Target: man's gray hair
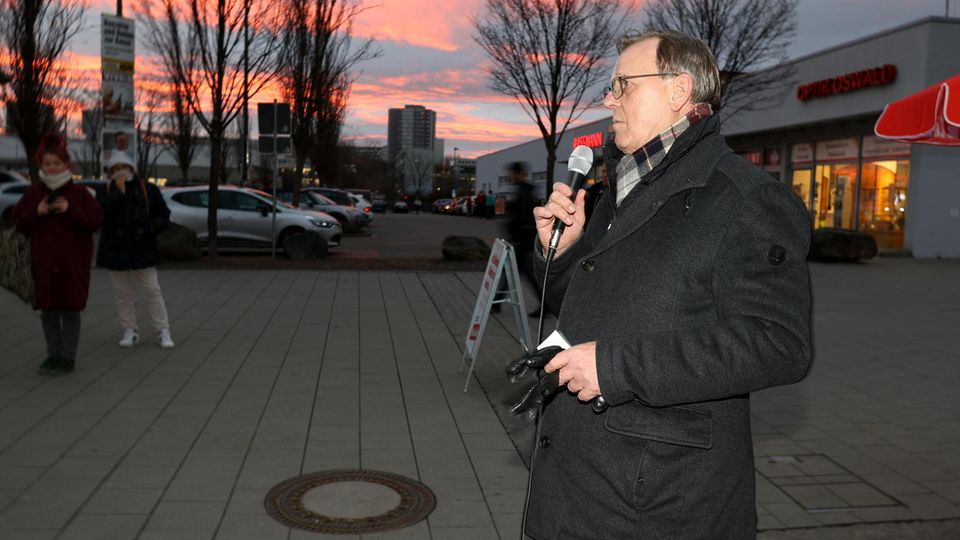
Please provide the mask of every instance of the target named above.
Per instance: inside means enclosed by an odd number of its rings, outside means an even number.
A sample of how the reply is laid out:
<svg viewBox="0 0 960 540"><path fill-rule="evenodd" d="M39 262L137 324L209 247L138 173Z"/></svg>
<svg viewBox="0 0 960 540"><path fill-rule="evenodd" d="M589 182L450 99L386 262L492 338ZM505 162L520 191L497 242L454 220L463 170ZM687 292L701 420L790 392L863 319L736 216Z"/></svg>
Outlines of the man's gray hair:
<svg viewBox="0 0 960 540"><path fill-rule="evenodd" d="M720 103L720 81L718 68L714 56L706 44L699 38L683 33L670 30L649 30L645 31L629 31L618 40L618 52L620 53L633 44L650 39L658 39L657 54L657 67L660 72L688 73L694 81L693 103L709 103L714 110L718 110Z"/></svg>

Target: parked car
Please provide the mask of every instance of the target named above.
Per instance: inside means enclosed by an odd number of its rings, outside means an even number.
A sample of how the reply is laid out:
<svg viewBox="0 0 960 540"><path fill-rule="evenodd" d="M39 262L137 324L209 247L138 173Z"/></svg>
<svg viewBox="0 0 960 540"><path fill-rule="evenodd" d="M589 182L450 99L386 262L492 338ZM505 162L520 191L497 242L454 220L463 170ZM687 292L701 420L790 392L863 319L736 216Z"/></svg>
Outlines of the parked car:
<svg viewBox="0 0 960 540"><path fill-rule="evenodd" d="M435 213L453 213L455 207L454 200L450 198L443 198L435 200L432 207L432 211Z"/></svg>
<svg viewBox="0 0 960 540"><path fill-rule="evenodd" d="M218 232L218 248L233 249L270 248L271 240L273 198L268 193L253 189L230 186L219 186ZM343 230L335 218L323 212L297 209L277 200L276 245L283 250L287 238L292 234L305 231L316 231L331 247L340 245ZM168 188L161 191L171 211L171 221L193 229L202 244L208 242L207 215L209 187L203 186Z"/></svg>
<svg viewBox="0 0 960 540"><path fill-rule="evenodd" d="M340 205L316 191L302 191L300 199L300 209L321 211L337 219L343 230L358 229L369 225L373 217L371 213L364 212L355 207ZM288 204L292 201L293 193L289 191L282 191L277 194L278 199Z"/></svg>
<svg viewBox="0 0 960 540"><path fill-rule="evenodd" d="M369 214L372 213L372 204L368 200L361 196L353 193L349 193L349 195L354 202L355 206L362 211Z"/></svg>
<svg viewBox="0 0 960 540"><path fill-rule="evenodd" d="M344 190L352 194L361 196L368 201L372 203L375 198L372 190L366 189L345 188Z"/></svg>
<svg viewBox="0 0 960 540"><path fill-rule="evenodd" d="M398 201L394 203L393 212L396 213L409 213L409 207L407 203L403 201Z"/></svg>
<svg viewBox="0 0 960 540"><path fill-rule="evenodd" d="M21 197L30 186L29 182L19 175L15 173L9 173L3 172L2 174L7 175L8 180L3 181L0 185L0 220L4 224L11 224L13 207L15 206Z"/></svg>
<svg viewBox="0 0 960 540"><path fill-rule="evenodd" d="M12 171L0 171L0 185L11 183L21 183L25 182L29 183L29 180L24 176L16 172Z"/></svg>
<svg viewBox="0 0 960 540"><path fill-rule="evenodd" d="M387 201L384 199L376 199L371 202L371 211L374 213L385 213L387 209Z"/></svg>
<svg viewBox="0 0 960 540"><path fill-rule="evenodd" d="M313 191L318 192L328 198L341 205L350 206L356 206L355 202L348 192L346 191L334 188L318 187L306 187L301 191Z"/></svg>

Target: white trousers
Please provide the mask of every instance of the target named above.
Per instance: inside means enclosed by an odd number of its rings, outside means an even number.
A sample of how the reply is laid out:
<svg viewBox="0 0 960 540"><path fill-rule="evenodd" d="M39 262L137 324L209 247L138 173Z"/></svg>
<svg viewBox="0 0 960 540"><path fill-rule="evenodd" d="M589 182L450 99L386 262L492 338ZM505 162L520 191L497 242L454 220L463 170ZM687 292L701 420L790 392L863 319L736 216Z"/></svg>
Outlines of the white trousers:
<svg viewBox="0 0 960 540"><path fill-rule="evenodd" d="M155 267L143 269L130 271L108 271L113 288L120 322L122 329L130 328L139 331L136 320L136 312L133 294L133 283L135 282L145 303L156 332L169 327L168 317L166 309L158 279L158 275Z"/></svg>

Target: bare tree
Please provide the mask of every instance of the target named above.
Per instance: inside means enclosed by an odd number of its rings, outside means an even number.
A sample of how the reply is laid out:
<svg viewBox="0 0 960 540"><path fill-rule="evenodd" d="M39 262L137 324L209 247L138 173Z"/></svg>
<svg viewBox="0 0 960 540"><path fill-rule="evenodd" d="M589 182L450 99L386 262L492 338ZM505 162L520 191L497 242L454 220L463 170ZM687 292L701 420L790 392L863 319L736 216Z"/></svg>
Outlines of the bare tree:
<svg viewBox="0 0 960 540"><path fill-rule="evenodd" d="M84 138L79 151L73 150L73 161L80 166L80 172L84 177L93 178L99 177L102 173L101 158L102 152L101 127L103 122L101 97L99 92L88 92L84 101L88 106L81 112L81 125Z"/></svg>
<svg viewBox="0 0 960 540"><path fill-rule="evenodd" d="M146 30L143 35L148 49L154 52L159 62L160 84L158 91L165 91L169 113L160 116L158 129L162 132L164 142L176 160L180 173L180 181L185 182L189 177L189 170L194 159L197 147L197 124L187 95L194 87L193 76L196 63L196 47L191 46L190 24L177 18L178 10L186 10L186 5L180 0L148 0L136 5L137 17Z"/></svg>
<svg viewBox="0 0 960 540"><path fill-rule="evenodd" d="M408 194L410 186L414 188L414 192L417 196L423 194L423 188L427 187L428 194L432 187L432 181L434 166L432 152L428 150L415 148L409 148L400 151L397 157L397 161L403 180L403 192Z"/></svg>
<svg viewBox="0 0 960 540"><path fill-rule="evenodd" d="M243 79L245 66L249 82L248 90L251 96L256 95L276 75L275 50L277 35L269 30L272 12L268 0L190 0L192 39L198 57L196 80L187 95L190 106L202 128L208 133L211 153L209 181L208 212L209 255L213 258L217 257L218 203L218 186L225 181L223 166L224 136L228 127L239 115L243 101ZM244 40L243 17L245 8L249 10L250 20L258 22L256 27L251 29L246 63L243 58ZM209 112L203 112L203 98L209 94Z"/></svg>
<svg viewBox="0 0 960 540"><path fill-rule="evenodd" d="M311 162L317 176L322 183L337 185L341 188L341 158L339 150L340 134L346 112L347 97L349 93L350 81L342 80L331 85L328 96L321 99L313 120L312 139L309 147Z"/></svg>
<svg viewBox="0 0 960 540"><path fill-rule="evenodd" d="M721 76L721 95L720 106L726 117L750 110L763 110L780 104L793 83L796 68L791 64L786 64L788 48L796 31L796 12L797 0L651 0L644 8L647 28L676 30L698 37L704 41L716 57Z"/></svg>
<svg viewBox="0 0 960 540"><path fill-rule="evenodd" d="M70 41L82 27L82 20L86 7L85 0L0 0L0 57L9 63L13 89L3 96L8 112L8 119L26 150L30 175L33 182L38 180L38 165L33 158L43 133L62 130L62 117L57 114L65 96L72 93L68 81L67 70L61 61L64 52Z"/></svg>
<svg viewBox="0 0 960 540"><path fill-rule="evenodd" d="M184 95L174 88L170 95L170 101L173 110L167 115L163 117L163 128L164 138L176 161L180 172L180 182L186 182L190 179L189 171L196 153L197 145L197 127Z"/></svg>
<svg viewBox="0 0 960 540"><path fill-rule="evenodd" d="M359 146L355 140L341 140L340 147L341 162L350 167L344 167L343 181L345 186L369 189L382 193L390 193L393 187L390 177L390 165L385 158L386 152L382 146Z"/></svg>
<svg viewBox="0 0 960 540"><path fill-rule="evenodd" d="M281 30L284 44L280 57L280 83L284 97L291 105L292 120L291 141L295 155L293 205L299 204L299 190L302 185L304 165L308 155L321 181L329 182L339 169L339 138L351 87L356 75L353 71L357 64L380 55L371 39L355 45L352 38L352 21L364 8L350 0L284 0L284 23Z"/></svg>
<svg viewBox="0 0 960 540"><path fill-rule="evenodd" d="M137 169L138 173L144 177L156 177L156 164L166 145L165 136L161 133L159 108L161 107L164 95L162 89L155 87L148 88L142 85L137 90L138 95L136 101L142 108L137 112L135 120Z"/></svg>
<svg viewBox="0 0 960 540"><path fill-rule="evenodd" d="M208 210L207 222L209 238L208 253L214 259L217 255L218 209L219 205L218 186L225 181L224 160L224 143L226 131L242 111L244 100L244 75L248 76L250 96L256 95L276 74L276 48L278 36L272 29L275 25L272 15L276 12L267 0L162 0L164 6L170 4L174 21L179 13L187 13L188 41L183 50L189 53L180 61L172 64L178 73L173 80L183 82L187 104L200 126L208 134L211 154L210 160ZM253 24L249 31L247 62L244 61L244 15L247 11Z"/></svg>
<svg viewBox="0 0 960 540"><path fill-rule="evenodd" d="M477 34L473 37L492 61L486 68L492 81L491 88L500 93L514 97L539 129L547 151L546 168L549 192L552 186L557 147L568 126L602 98L600 92L588 93L610 77L605 60L613 53L615 40L622 32L625 17L634 9L632 3L622 3L605 0L486 0L486 14L472 18Z"/></svg>

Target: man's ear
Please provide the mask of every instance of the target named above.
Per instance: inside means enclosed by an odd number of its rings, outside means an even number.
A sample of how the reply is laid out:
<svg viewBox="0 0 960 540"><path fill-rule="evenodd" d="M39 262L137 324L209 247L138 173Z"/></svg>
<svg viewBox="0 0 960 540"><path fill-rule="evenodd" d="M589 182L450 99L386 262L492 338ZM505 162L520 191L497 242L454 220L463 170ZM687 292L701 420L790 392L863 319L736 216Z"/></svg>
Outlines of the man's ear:
<svg viewBox="0 0 960 540"><path fill-rule="evenodd" d="M688 104L692 102L693 88L693 79L688 73L681 73L673 78L671 88L670 103L671 109L675 112L679 112Z"/></svg>

